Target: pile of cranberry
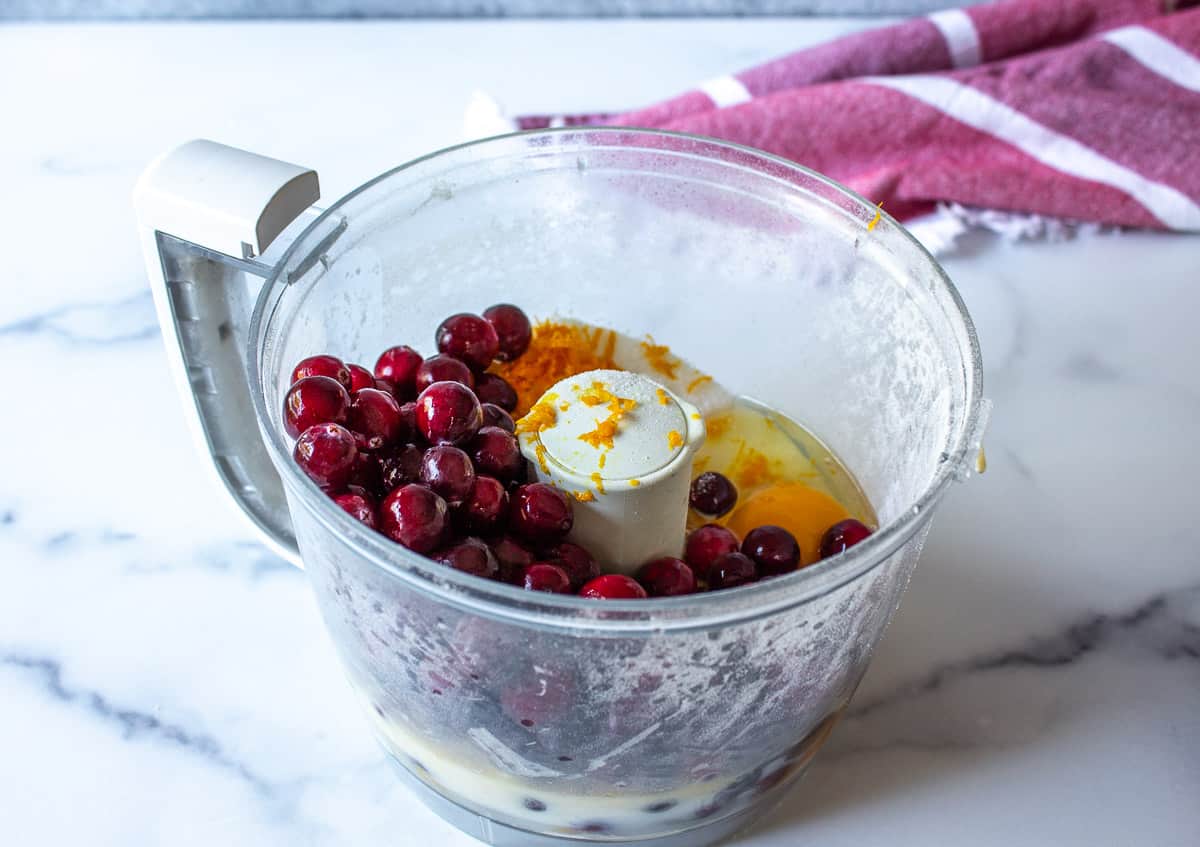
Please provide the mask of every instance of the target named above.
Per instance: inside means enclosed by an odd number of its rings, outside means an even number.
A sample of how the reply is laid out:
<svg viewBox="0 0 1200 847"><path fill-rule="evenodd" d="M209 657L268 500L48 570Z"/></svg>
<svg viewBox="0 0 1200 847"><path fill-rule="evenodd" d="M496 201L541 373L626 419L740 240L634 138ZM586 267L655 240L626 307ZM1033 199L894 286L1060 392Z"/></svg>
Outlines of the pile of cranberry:
<svg viewBox="0 0 1200 847"><path fill-rule="evenodd" d="M495 361L512 361L526 352L532 337L531 323L519 307L500 303L479 314L456 314L443 321L434 335L438 354L426 359L406 344L384 350L371 371L328 354L308 357L295 366L283 410L284 427L296 439L293 455L299 467L349 515L404 546L457 570L534 590L609 599L686 594L699 590L729 588L800 567L799 547L788 532L776 526L753 529L741 545L729 530L711 523L690 534L684 559L664 558L645 564L635 579L619 574L602 574L593 556L581 546L565 540L573 525L572 499L550 485L534 482L518 444L511 414L518 402L517 392L501 377L486 370ZM692 506L705 513L705 492L733 485L718 474L702 474L693 485ZM855 520L844 535L844 549L870 532Z"/></svg>

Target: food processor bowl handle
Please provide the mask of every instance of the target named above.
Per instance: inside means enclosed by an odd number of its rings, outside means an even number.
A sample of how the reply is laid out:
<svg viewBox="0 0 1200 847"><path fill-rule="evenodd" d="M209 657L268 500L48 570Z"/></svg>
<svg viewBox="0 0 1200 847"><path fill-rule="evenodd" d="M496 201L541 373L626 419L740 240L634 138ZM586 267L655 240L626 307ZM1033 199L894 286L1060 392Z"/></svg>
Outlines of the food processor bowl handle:
<svg viewBox="0 0 1200 847"><path fill-rule="evenodd" d="M139 231L156 308L172 372L184 400L185 412L196 441L208 454L217 478L273 551L299 566L300 559L282 485L263 445L249 390L247 340L251 312L264 280L270 276L285 247L319 212L313 205L320 196L316 171L205 140L194 140L163 155L146 169L133 192Z"/></svg>

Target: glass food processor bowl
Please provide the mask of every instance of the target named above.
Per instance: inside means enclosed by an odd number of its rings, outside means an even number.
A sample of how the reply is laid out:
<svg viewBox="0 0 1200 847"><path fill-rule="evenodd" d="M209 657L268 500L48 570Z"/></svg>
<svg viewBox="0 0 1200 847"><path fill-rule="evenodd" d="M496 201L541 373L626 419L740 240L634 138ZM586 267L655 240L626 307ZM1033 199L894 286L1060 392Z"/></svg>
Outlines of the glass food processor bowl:
<svg viewBox="0 0 1200 847"><path fill-rule="evenodd" d="M159 301L164 321L180 325L189 309L203 313L205 261L220 269L227 328L202 343L182 338L184 372L200 413L201 433L228 487L282 550L298 549L336 648L377 736L407 782L443 817L489 844L526 846L590 843L699 846L716 842L760 815L799 778L845 708L909 580L938 500L973 468L985 417L977 338L958 294L934 260L904 229L866 200L810 171L762 152L705 138L626 129L565 129L505 136L443 150L377 177L317 216L274 265L246 257L176 241L144 216L167 292ZM880 518L880 531L847 552L788 575L733 590L654 600L604 601L526 591L445 568L371 531L341 510L296 467L280 413L294 363L318 352L369 363L384 348L405 343L425 349L443 316L513 302L535 317L567 317L658 340L729 388L805 425L851 468ZM214 365L228 336L248 339L237 355L250 389L223 386L237 370ZM245 312L254 288L228 279L230 267L246 278L268 275L247 322ZM205 407L205 385L225 397L221 411ZM272 504L276 474L287 502ZM262 444L246 428L254 418Z"/></svg>

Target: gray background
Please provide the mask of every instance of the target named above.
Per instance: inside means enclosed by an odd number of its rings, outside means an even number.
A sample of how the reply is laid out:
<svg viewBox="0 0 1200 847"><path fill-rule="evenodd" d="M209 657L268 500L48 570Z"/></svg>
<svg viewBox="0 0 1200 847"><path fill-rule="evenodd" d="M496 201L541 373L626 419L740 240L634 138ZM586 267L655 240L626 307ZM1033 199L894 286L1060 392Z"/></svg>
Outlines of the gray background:
<svg viewBox="0 0 1200 847"><path fill-rule="evenodd" d="M576 17L774 15L818 14L823 15L892 15L928 12L951 6L969 4L963 0L0 0L0 19L32 19L255 18L488 17Z"/></svg>

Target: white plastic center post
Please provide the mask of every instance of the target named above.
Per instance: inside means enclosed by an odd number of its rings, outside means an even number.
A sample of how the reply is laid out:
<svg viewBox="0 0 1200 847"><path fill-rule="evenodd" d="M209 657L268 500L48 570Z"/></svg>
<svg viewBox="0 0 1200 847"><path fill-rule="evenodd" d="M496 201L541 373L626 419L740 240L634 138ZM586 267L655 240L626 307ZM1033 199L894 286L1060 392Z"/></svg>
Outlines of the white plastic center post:
<svg viewBox="0 0 1200 847"><path fill-rule="evenodd" d="M592 552L605 570L630 574L647 561L666 555L679 556L684 542L693 458L706 436L701 412L646 376L628 371L596 370L562 380L546 392L519 426L520 449L535 467L538 478L565 491L574 499L575 522L570 538Z"/></svg>

